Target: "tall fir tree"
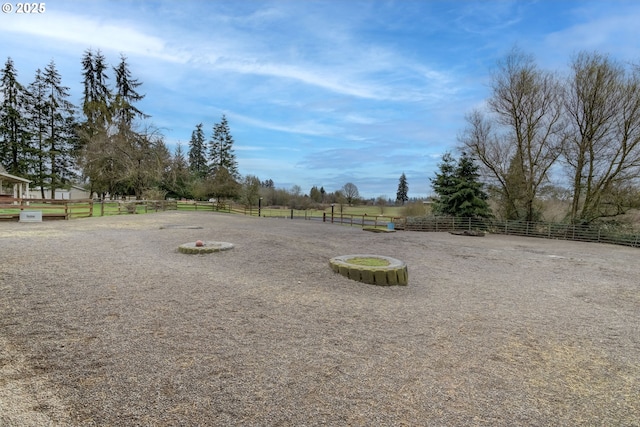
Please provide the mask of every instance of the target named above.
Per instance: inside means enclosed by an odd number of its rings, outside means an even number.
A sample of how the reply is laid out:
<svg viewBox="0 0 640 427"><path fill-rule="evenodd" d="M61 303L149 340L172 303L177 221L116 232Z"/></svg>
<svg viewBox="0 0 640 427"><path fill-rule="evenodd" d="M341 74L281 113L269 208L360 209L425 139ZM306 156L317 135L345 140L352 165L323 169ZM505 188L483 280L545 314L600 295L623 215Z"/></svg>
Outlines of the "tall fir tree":
<svg viewBox="0 0 640 427"><path fill-rule="evenodd" d="M123 172L119 174L118 191L130 193L134 192L137 199L141 198L151 186L157 186L162 177L158 173L158 168L163 168L166 163L167 150L163 149L164 142L161 134L154 128L136 121L150 117L142 112L135 104L143 99L144 95L140 94L138 90L142 83L132 77L126 57L122 54L120 64L114 68L115 76L115 83L114 98L112 110L115 129L112 139L112 143L117 149L116 162L123 168ZM141 132L135 129L142 128Z"/></svg>
<svg viewBox="0 0 640 427"><path fill-rule="evenodd" d="M456 169L456 161L452 155L453 154L447 152L443 156L441 161L438 167L439 171L434 178L431 179L432 187L434 191L437 195L437 199L433 202L432 211L437 215L455 215L451 208L451 196L455 191L456 179L455 175Z"/></svg>
<svg viewBox="0 0 640 427"><path fill-rule="evenodd" d="M399 182L396 197L396 202L402 205L408 201L408 191L409 189L407 179L405 173L403 172L399 179Z"/></svg>
<svg viewBox="0 0 640 427"><path fill-rule="evenodd" d="M84 54L82 59L83 77L83 88L82 111L85 117L85 127L88 127L91 133L101 131L107 127L111 121L110 105L112 101L112 95L108 83L109 77L106 72L107 68L106 59L99 50L95 53L89 48Z"/></svg>
<svg viewBox="0 0 640 427"><path fill-rule="evenodd" d="M30 176L32 169L32 157L33 151L30 147L28 127L28 118L27 114L29 98L27 90L17 81L17 72L12 59L8 58L4 67L0 72L0 93L2 100L0 107L0 162L10 174L24 176Z"/></svg>
<svg viewBox="0 0 640 427"><path fill-rule="evenodd" d="M113 111L120 130L123 128L130 130L135 118L145 118L149 117L136 107L135 103L140 101L146 96L138 93L137 88L143 84L136 79L133 79L129 68L126 56L121 55L120 63L114 68L116 84L115 97L113 105Z"/></svg>
<svg viewBox="0 0 640 427"><path fill-rule="evenodd" d="M48 180L51 197L55 199L55 190L69 183L76 175L73 158L73 151L77 143L76 124L74 114L75 107L68 99L70 95L68 87L62 86L61 77L52 59L44 71L43 78L47 93L45 103L47 123L46 137L45 141L48 158L49 173Z"/></svg>
<svg viewBox="0 0 640 427"><path fill-rule="evenodd" d="M189 161L189 168L193 176L197 179L202 179L206 177L208 170L206 151L206 142L202 122L196 126L196 127L191 136L188 155Z"/></svg>
<svg viewBox="0 0 640 427"><path fill-rule="evenodd" d="M31 176L34 186L40 188L40 197L45 199L45 188L49 175L48 171L47 148L48 109L47 102L47 88L42 70L37 68L33 82L29 84L28 89L30 96L29 109L30 137L34 160L33 170Z"/></svg>
<svg viewBox="0 0 640 427"><path fill-rule="evenodd" d="M99 50L95 53L89 48L84 54L82 60L83 89L82 110L84 119L80 126L79 136L81 149L80 162L83 172L83 176L89 180L91 193L103 194L109 190L110 175L113 170L111 160L114 155L109 133L109 129L112 122L112 115L111 106L113 99L108 83L109 76L107 74L108 65L105 58Z"/></svg>
<svg viewBox="0 0 640 427"><path fill-rule="evenodd" d="M225 115L223 115L220 123L214 125L212 138L209 143L209 165L211 172L215 175L218 170L223 168L226 169L231 177L237 180L239 177L238 168L233 149L234 141Z"/></svg>

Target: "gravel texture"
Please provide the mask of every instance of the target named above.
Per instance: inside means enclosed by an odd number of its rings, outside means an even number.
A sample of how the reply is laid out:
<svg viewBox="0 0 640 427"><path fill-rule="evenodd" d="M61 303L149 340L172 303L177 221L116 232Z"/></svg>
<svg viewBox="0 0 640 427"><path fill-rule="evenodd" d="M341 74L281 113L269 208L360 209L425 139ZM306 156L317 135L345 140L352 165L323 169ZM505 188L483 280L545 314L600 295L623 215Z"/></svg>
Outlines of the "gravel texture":
<svg viewBox="0 0 640 427"><path fill-rule="evenodd" d="M481 238L440 233L370 233L354 228L311 221L258 218L200 212L169 212L154 214L82 219L28 224L0 222L0 426L419 426L487 426L540 425L639 426L640 412L640 250L608 245L489 235ZM409 286L382 287L356 282L331 271L329 258L355 253L368 253L397 258L408 264ZM234 250L190 256L177 252L178 245L199 239L234 243Z"/></svg>

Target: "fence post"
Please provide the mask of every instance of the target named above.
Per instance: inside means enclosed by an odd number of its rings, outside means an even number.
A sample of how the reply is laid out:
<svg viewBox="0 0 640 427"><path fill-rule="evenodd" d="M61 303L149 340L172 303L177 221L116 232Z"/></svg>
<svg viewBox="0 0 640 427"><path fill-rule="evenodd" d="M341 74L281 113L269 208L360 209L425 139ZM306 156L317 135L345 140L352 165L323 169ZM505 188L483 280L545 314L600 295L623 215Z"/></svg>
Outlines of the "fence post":
<svg viewBox="0 0 640 427"><path fill-rule="evenodd" d="M290 214L290 219L293 219L294 215L294 211L295 210L291 209Z"/></svg>

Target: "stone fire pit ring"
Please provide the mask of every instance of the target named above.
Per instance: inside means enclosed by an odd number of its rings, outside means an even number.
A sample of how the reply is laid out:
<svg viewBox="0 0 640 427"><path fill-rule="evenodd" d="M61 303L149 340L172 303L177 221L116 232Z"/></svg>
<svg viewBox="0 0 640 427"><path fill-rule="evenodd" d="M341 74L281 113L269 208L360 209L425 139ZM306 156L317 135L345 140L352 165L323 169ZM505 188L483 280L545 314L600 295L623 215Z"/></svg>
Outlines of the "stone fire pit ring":
<svg viewBox="0 0 640 427"><path fill-rule="evenodd" d="M178 247L178 252L186 254L205 254L218 252L232 249L234 246L232 243L216 241L199 241L184 243Z"/></svg>
<svg viewBox="0 0 640 427"><path fill-rule="evenodd" d="M408 272L406 263L400 260L393 258L384 256L367 254L355 254L335 257L329 260L329 264L333 271L353 280L369 284L385 286L398 285L408 285Z"/></svg>

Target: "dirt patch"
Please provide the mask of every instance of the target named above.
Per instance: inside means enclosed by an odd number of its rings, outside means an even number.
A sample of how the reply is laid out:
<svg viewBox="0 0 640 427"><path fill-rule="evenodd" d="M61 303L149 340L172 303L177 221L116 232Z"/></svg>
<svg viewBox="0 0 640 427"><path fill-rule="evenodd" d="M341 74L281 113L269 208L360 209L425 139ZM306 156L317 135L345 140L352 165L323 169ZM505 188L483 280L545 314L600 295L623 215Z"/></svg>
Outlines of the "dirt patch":
<svg viewBox="0 0 640 427"><path fill-rule="evenodd" d="M0 426L63 425L250 425L460 425L495 426L528 425L637 425L640 411L640 270L638 249L585 243L488 235L481 239L465 239L445 233L366 233L360 229L302 220L254 218L208 213L169 212L154 214L26 224L0 222ZM360 253L368 252L405 260L411 279L407 287L376 287L350 280L330 270L328 259L346 253ZM179 244L197 239L234 242L234 250L211 255L185 255L176 251ZM198 224L202 229L162 227L167 224Z"/></svg>

